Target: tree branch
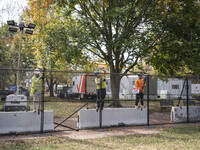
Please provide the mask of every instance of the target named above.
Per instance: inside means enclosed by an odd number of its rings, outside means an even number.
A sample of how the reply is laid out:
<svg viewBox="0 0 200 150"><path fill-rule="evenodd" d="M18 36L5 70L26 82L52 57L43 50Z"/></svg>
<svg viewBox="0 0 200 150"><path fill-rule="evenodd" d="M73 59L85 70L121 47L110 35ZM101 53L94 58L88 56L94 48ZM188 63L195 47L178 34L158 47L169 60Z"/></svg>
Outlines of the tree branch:
<svg viewBox="0 0 200 150"><path fill-rule="evenodd" d="M84 46L85 48L86 49L95 55L104 60L106 59L100 55L87 47L88 46ZM89 45L92 46L93 48L93 45ZM95 48L96 48L96 47L95 46Z"/></svg>
<svg viewBox="0 0 200 150"><path fill-rule="evenodd" d="M125 71L123 74L123 75L127 74L130 70L131 69L136 65L137 65L137 60L138 62L139 57L137 57L133 64L127 69Z"/></svg>
<svg viewBox="0 0 200 150"><path fill-rule="evenodd" d="M87 16L88 15L93 23L94 23L101 33L101 34L105 36L105 35L100 26L92 16L89 10L85 4L81 4L80 2L78 3L82 6L80 7L86 11L84 12L86 12L88 13L84 15Z"/></svg>
<svg viewBox="0 0 200 150"><path fill-rule="evenodd" d="M90 3L93 9L100 18L102 18L102 17L99 13L95 8L92 2L90 1L92 0L89 0Z"/></svg>

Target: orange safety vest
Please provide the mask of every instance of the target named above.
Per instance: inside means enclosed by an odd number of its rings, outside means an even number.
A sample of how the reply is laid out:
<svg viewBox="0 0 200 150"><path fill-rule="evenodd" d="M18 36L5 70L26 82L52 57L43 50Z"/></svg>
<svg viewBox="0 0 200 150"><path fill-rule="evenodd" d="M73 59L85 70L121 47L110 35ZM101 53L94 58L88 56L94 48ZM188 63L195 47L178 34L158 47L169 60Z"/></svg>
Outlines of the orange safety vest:
<svg viewBox="0 0 200 150"><path fill-rule="evenodd" d="M144 80L143 79L139 79L139 78L135 81L135 85L137 89L139 89L140 92L144 93L144 88L142 88L146 85Z"/></svg>

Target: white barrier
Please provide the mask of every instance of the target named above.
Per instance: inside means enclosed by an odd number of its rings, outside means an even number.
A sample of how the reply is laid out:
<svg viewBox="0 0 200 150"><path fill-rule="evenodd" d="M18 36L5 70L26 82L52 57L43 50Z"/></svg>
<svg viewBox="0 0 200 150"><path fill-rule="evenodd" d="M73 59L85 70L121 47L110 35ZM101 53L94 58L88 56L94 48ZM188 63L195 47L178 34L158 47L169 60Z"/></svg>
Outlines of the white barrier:
<svg viewBox="0 0 200 150"><path fill-rule="evenodd" d="M187 107L185 106L183 107L172 107L171 114L171 121L176 122L186 122L187 120ZM200 121L200 106L189 106L189 121Z"/></svg>
<svg viewBox="0 0 200 150"><path fill-rule="evenodd" d="M102 127L106 127L124 125L143 125L147 124L147 108L138 108L140 109L132 108L104 108L102 112ZM83 128L95 128L99 127L99 112L95 112L97 111L94 109L83 109L78 112L79 118L78 124L78 128L82 129Z"/></svg>
<svg viewBox="0 0 200 150"><path fill-rule="evenodd" d="M26 112L21 111L17 112L0 112L0 134L19 133L24 133L39 132L40 130L41 118L41 114L30 112L32 111ZM43 131L52 131L54 130L53 119L53 111L44 111L44 126Z"/></svg>

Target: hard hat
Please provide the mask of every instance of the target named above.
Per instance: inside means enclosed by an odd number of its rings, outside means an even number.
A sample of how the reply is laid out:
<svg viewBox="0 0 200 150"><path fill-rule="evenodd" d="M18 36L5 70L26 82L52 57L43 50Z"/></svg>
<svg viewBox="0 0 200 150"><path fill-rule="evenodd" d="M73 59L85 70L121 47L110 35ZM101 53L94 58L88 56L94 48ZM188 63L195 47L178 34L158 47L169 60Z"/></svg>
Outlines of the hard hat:
<svg viewBox="0 0 200 150"><path fill-rule="evenodd" d="M100 72L96 71L95 70L94 75L99 74L99 73Z"/></svg>
<svg viewBox="0 0 200 150"><path fill-rule="evenodd" d="M35 69L34 72L34 74L40 74L40 70L39 69Z"/></svg>
<svg viewBox="0 0 200 150"><path fill-rule="evenodd" d="M142 76L142 73L138 73L138 76Z"/></svg>

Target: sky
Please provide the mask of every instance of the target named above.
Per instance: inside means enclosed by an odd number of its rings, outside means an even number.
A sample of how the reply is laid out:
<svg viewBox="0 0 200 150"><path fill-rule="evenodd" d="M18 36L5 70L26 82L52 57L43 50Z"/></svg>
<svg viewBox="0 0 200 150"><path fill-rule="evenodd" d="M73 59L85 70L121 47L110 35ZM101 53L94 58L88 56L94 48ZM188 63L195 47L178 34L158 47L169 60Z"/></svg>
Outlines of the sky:
<svg viewBox="0 0 200 150"><path fill-rule="evenodd" d="M19 16L22 12L24 7L25 8L27 5L27 0L0 0L0 27L3 23L7 23L7 20L16 20L14 21L19 22Z"/></svg>

